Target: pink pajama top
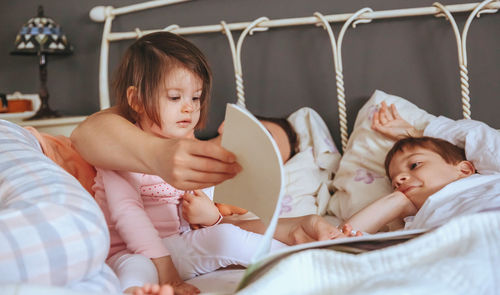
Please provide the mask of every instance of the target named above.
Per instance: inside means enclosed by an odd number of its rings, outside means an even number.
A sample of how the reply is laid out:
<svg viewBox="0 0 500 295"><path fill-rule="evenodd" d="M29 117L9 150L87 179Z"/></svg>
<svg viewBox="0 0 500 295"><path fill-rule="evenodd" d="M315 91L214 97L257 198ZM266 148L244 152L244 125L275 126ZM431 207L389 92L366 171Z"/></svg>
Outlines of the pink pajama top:
<svg viewBox="0 0 500 295"><path fill-rule="evenodd" d="M161 240L171 235L189 230L189 225L181 216L180 205L185 191L179 190L168 184L161 178L157 176L131 172L114 171L97 168L97 173L94 186L95 198L104 213L110 232L110 248L109 257L122 250L128 249L132 253L141 254L149 258L155 258L169 255L169 252ZM204 191L211 199L213 194L213 187Z"/></svg>

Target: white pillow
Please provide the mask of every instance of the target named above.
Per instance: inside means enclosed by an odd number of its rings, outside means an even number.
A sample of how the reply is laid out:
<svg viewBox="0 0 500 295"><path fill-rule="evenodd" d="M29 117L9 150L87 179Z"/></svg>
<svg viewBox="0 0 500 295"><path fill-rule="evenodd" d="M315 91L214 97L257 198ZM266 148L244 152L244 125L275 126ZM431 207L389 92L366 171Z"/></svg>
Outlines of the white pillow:
<svg viewBox="0 0 500 295"><path fill-rule="evenodd" d="M310 214L317 214L324 215L330 198L330 193L328 188L331 183L331 177L338 167L341 155L338 151L327 126L319 114L311 108L304 107L291 114L287 119L293 127L297 134L299 142L299 152L286 162L284 166L285 178L285 188L280 215L280 217L292 217Z"/></svg>
<svg viewBox="0 0 500 295"><path fill-rule="evenodd" d="M336 191L331 198L328 205L328 213L345 220L374 201L392 192L391 186L385 172L384 164L385 156L395 142L390 140L371 129L372 116L383 100L389 105L394 104L402 117L418 129L424 129L435 116L431 115L405 99L376 90L372 96L359 111L355 122L354 129L350 136L347 148L340 162L338 170L334 178L333 185Z"/></svg>

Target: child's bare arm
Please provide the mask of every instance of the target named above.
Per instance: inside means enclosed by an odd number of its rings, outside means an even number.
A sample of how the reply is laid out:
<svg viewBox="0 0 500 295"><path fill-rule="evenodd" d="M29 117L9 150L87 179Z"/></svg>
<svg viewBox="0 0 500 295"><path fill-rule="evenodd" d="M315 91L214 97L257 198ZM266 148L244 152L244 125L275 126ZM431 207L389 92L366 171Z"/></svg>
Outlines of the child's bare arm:
<svg viewBox="0 0 500 295"><path fill-rule="evenodd" d="M402 193L398 191L396 191L374 202L357 213L349 219L346 223L350 224L355 230L371 233L375 233L386 224L398 218L403 218L415 214L417 210L411 201Z"/></svg>
<svg viewBox="0 0 500 295"><path fill-rule="evenodd" d="M176 294L186 295L197 294L201 291L196 287L190 284L184 282L179 275L173 263L170 255L151 259L157 269L159 281L159 285L170 284L174 289Z"/></svg>

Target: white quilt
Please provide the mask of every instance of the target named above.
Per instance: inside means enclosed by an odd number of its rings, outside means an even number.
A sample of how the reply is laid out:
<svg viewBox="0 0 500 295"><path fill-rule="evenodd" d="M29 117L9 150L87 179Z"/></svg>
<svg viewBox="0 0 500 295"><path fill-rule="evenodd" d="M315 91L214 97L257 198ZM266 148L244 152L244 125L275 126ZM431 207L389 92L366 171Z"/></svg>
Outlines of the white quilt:
<svg viewBox="0 0 500 295"><path fill-rule="evenodd" d="M395 294L500 294L500 211L475 214L456 218L433 231L402 244L380 250L357 255L343 253L330 250L307 250L284 258L262 276L237 294L382 294L386 295Z"/></svg>

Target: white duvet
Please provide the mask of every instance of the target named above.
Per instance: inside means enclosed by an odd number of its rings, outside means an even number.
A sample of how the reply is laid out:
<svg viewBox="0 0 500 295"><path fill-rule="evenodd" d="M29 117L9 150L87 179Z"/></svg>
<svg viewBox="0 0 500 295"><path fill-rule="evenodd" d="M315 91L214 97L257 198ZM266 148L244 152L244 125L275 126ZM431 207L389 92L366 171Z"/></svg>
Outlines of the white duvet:
<svg viewBox="0 0 500 295"><path fill-rule="evenodd" d="M351 294L382 294L386 295L415 294L500 294L500 212L488 212L456 218L435 230L402 244L380 250L357 255L343 253L330 250L308 250L284 258L262 276L237 294Z"/></svg>

